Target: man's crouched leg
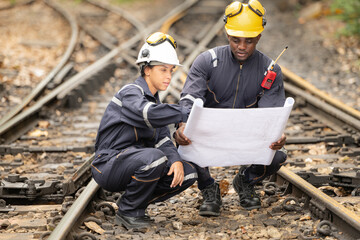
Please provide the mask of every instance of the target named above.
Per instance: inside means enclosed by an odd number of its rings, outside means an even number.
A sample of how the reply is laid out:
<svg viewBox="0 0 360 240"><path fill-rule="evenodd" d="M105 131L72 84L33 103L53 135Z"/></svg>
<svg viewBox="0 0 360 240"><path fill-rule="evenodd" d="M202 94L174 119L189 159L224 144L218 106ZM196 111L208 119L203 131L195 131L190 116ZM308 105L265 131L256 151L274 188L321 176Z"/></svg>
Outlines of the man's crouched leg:
<svg viewBox="0 0 360 240"><path fill-rule="evenodd" d="M238 194L240 199L240 205L247 210L256 209L261 208L261 202L260 198L256 193L253 184L249 184L249 183L245 181L245 177L242 171L240 171L235 177L233 181L233 186L235 190Z"/></svg>
<svg viewBox="0 0 360 240"><path fill-rule="evenodd" d="M286 151L283 147L281 150L277 150L272 161L270 165L266 166L262 165L252 165L248 167L242 166L238 174L234 177L233 184L234 188L238 194L240 199L240 205L247 210L256 209L261 207L261 202L260 198L256 193L254 189L254 185L259 182L260 182L269 176L276 173L285 162L287 157Z"/></svg>
<svg viewBox="0 0 360 240"><path fill-rule="evenodd" d="M220 214L220 210L222 203L220 190L219 185L218 183L214 182L205 188L201 190L201 191L203 198L203 202L199 210L199 215L204 216L219 216Z"/></svg>

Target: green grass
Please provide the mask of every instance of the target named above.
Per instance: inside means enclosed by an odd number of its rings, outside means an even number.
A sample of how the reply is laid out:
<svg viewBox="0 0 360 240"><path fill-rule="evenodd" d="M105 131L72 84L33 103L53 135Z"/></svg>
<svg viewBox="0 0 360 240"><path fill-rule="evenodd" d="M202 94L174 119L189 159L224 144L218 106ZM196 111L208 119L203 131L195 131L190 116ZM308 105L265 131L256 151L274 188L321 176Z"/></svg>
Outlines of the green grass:
<svg viewBox="0 0 360 240"><path fill-rule="evenodd" d="M331 7L332 12L334 17L346 23L346 26L342 29L339 30L339 33L347 36L356 35L360 36L360 0L332 0Z"/></svg>

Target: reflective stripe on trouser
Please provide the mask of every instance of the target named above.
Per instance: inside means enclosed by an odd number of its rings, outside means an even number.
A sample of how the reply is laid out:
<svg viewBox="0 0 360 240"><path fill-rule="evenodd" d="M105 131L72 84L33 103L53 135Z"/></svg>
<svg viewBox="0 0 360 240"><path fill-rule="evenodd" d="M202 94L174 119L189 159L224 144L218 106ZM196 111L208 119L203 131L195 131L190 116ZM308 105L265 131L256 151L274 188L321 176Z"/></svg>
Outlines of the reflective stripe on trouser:
<svg viewBox="0 0 360 240"><path fill-rule="evenodd" d="M197 179L198 175L196 171L196 169L193 164L185 161L183 161L184 173L184 180L182 184L182 186L177 185L176 187L172 188L170 188L173 179L173 175L168 176L167 174L171 166L167 166L165 171L164 173L165 175L159 180L152 197L149 202L149 204L152 203L164 201L179 193L183 191L189 187L194 184L194 183Z"/></svg>
<svg viewBox="0 0 360 240"><path fill-rule="evenodd" d="M150 201L156 201L156 199L164 200L184 190L195 182L197 176L195 175L184 182L181 187L170 188L171 181L173 176L167 176L169 168L164 153L158 149L150 148L131 147L118 154L113 156L106 162L103 161L98 164L94 161L92 170L93 176L97 183L105 189L114 192L125 191L119 202L119 212L125 215L134 217L139 216L143 216ZM185 176L196 172L195 167L186 167L187 164L184 163Z"/></svg>
<svg viewBox="0 0 360 240"><path fill-rule="evenodd" d="M281 151L276 151L272 163L269 165L256 165L254 164L250 166L244 171L245 175L245 179L247 179L249 183L254 184L255 184L261 181L267 177L277 172L280 168L285 162L287 158L287 156L285 152Z"/></svg>

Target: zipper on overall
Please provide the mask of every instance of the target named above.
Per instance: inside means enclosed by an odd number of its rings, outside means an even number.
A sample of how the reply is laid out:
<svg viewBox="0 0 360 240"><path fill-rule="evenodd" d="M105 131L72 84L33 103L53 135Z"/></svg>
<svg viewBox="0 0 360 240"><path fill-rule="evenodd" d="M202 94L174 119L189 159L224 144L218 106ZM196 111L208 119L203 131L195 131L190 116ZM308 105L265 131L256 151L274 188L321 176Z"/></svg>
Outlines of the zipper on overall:
<svg viewBox="0 0 360 240"><path fill-rule="evenodd" d="M233 104L232 108L235 108L235 105L237 97L239 86L240 78L242 70L242 65L240 65L240 72L238 78L237 84L236 91Z"/></svg>

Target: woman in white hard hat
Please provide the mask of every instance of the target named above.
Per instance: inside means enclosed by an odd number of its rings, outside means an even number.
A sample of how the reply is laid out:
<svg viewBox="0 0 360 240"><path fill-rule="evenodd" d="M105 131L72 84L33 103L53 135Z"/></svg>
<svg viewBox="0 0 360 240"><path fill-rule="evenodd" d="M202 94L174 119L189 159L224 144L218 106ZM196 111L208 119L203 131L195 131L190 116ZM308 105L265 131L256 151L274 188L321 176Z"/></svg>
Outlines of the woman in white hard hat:
<svg viewBox="0 0 360 240"><path fill-rule="evenodd" d="M180 66L176 51L176 43L172 36L158 32L149 36L140 51L136 63L140 66L141 76L132 84L125 85L115 95L106 110L100 124L95 145L96 157L92 164L92 173L95 180L100 186L109 191L114 192L126 191L117 202L119 207L116 217L116 224L123 225L128 229L148 227L151 222L151 218L145 214L146 209L149 204L165 200L181 192L193 184L197 178L197 174L193 165L181 159L171 139L168 124L186 122L189 110L174 104L161 104L157 91L166 90L171 80L171 75L176 65Z"/></svg>

